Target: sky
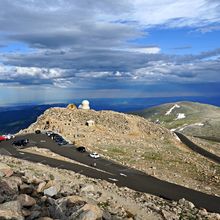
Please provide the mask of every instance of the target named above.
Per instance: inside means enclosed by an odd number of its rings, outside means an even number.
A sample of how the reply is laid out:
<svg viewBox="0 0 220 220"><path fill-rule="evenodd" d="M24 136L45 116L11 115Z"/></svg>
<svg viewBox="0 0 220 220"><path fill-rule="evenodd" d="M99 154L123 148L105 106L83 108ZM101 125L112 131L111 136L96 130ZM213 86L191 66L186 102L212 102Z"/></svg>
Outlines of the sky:
<svg viewBox="0 0 220 220"><path fill-rule="evenodd" d="M45 102L62 101L67 99L84 98L133 98L156 97L193 96L207 96L214 97L220 96L220 0L214 0L115 0L0 0L0 104L31 102Z"/></svg>

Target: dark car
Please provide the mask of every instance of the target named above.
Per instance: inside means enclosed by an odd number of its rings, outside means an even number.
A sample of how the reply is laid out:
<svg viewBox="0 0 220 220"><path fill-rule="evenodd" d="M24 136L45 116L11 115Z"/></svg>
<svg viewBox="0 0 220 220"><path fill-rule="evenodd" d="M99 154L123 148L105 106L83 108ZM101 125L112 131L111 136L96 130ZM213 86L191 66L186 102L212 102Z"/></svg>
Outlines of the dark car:
<svg viewBox="0 0 220 220"><path fill-rule="evenodd" d="M65 145L69 143L61 136L57 134L55 135L54 135L52 139L56 141L54 142L56 142L60 145Z"/></svg>
<svg viewBox="0 0 220 220"><path fill-rule="evenodd" d="M66 140L62 139L64 140L61 140L57 142L59 146L60 145L65 145L69 144Z"/></svg>
<svg viewBox="0 0 220 220"><path fill-rule="evenodd" d="M85 147L81 146L76 148L77 150L78 151L82 153L86 152L86 151Z"/></svg>
<svg viewBox="0 0 220 220"><path fill-rule="evenodd" d="M54 140L56 140L54 139L61 136L55 133L53 133L49 135L50 138Z"/></svg>
<svg viewBox="0 0 220 220"><path fill-rule="evenodd" d="M29 142L29 140L27 139L19 139L21 140L14 141L12 144L16 146L26 146Z"/></svg>
<svg viewBox="0 0 220 220"><path fill-rule="evenodd" d="M60 135L56 135L56 137L55 135L53 139L57 142L63 141L64 140Z"/></svg>

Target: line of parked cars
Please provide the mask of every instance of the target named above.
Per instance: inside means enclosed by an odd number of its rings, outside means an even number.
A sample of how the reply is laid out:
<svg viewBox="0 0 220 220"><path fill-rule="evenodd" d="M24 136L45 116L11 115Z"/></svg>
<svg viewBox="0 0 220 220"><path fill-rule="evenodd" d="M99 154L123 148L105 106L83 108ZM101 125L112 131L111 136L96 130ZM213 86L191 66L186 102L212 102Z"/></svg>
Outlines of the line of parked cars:
<svg viewBox="0 0 220 220"><path fill-rule="evenodd" d="M46 131L45 134L53 140L60 145L65 145L69 144L62 136L52 131ZM43 133L39 130L36 130L35 133L38 134Z"/></svg>
<svg viewBox="0 0 220 220"><path fill-rule="evenodd" d="M52 131L41 132L40 130L36 130L35 133L38 134L44 133L45 134L60 145L64 145L69 144L62 136ZM88 155L92 158L96 159L100 158L100 155L99 154L94 152L95 153L91 153ZM86 152L86 148L82 146L80 146L76 148L76 150L82 153Z"/></svg>

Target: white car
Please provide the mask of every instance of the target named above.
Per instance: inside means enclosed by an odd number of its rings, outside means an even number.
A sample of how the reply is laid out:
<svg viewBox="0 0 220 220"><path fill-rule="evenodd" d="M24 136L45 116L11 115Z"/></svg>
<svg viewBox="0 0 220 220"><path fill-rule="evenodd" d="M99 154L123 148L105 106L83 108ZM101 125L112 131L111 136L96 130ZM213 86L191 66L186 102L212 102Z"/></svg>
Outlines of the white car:
<svg viewBox="0 0 220 220"><path fill-rule="evenodd" d="M95 159L99 158L100 156L100 155L96 153L93 153L89 154L89 156Z"/></svg>
<svg viewBox="0 0 220 220"><path fill-rule="evenodd" d="M6 138L6 140L9 140L15 138L15 136L11 134L6 134L8 135L4 135L2 136Z"/></svg>
<svg viewBox="0 0 220 220"><path fill-rule="evenodd" d="M53 133L54 135L54 132L52 131L46 131L46 135L50 137Z"/></svg>

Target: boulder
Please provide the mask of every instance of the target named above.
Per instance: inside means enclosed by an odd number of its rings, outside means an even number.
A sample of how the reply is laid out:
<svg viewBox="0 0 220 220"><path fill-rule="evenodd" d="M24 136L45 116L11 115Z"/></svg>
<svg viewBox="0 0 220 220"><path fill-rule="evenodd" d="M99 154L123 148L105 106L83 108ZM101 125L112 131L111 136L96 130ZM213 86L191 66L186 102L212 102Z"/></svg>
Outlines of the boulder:
<svg viewBox="0 0 220 220"><path fill-rule="evenodd" d="M74 196L70 196L66 197L67 200L66 205L67 207L71 207L75 206L84 205L86 204L86 201L81 197L73 195Z"/></svg>
<svg viewBox="0 0 220 220"><path fill-rule="evenodd" d="M75 219L80 220L94 220L101 219L103 214L103 213L99 207L95 205L87 204L85 205L79 210L70 217L71 220Z"/></svg>
<svg viewBox="0 0 220 220"><path fill-rule="evenodd" d="M2 181L6 183L10 188L16 192L18 192L18 187L21 183L22 185L22 181L20 177L12 176L8 178L3 178L3 179Z"/></svg>
<svg viewBox="0 0 220 220"><path fill-rule="evenodd" d="M19 201L10 201L12 202L7 202L3 204L0 205L0 219L3 220L24 220L24 218L22 214L21 205Z"/></svg>
<svg viewBox="0 0 220 220"><path fill-rule="evenodd" d="M34 190L34 186L33 185L29 185L24 183L19 186L20 190L20 193L25 194L31 194Z"/></svg>
<svg viewBox="0 0 220 220"><path fill-rule="evenodd" d="M5 181L0 181L0 199L1 203L5 201L8 201L13 199L18 192L18 189L17 184L15 188L13 184L10 184L10 182L3 180Z"/></svg>
<svg viewBox="0 0 220 220"><path fill-rule="evenodd" d="M184 206L190 209L192 209L196 206L191 202L186 200L186 199L183 198L179 200L179 204Z"/></svg>
<svg viewBox="0 0 220 220"><path fill-rule="evenodd" d="M23 207L28 207L32 206L36 204L36 200L28 195L26 194L20 194L17 198L17 199Z"/></svg>
<svg viewBox="0 0 220 220"><path fill-rule="evenodd" d="M13 175L13 170L7 165L3 163L0 163L0 176L3 177L9 177Z"/></svg>

